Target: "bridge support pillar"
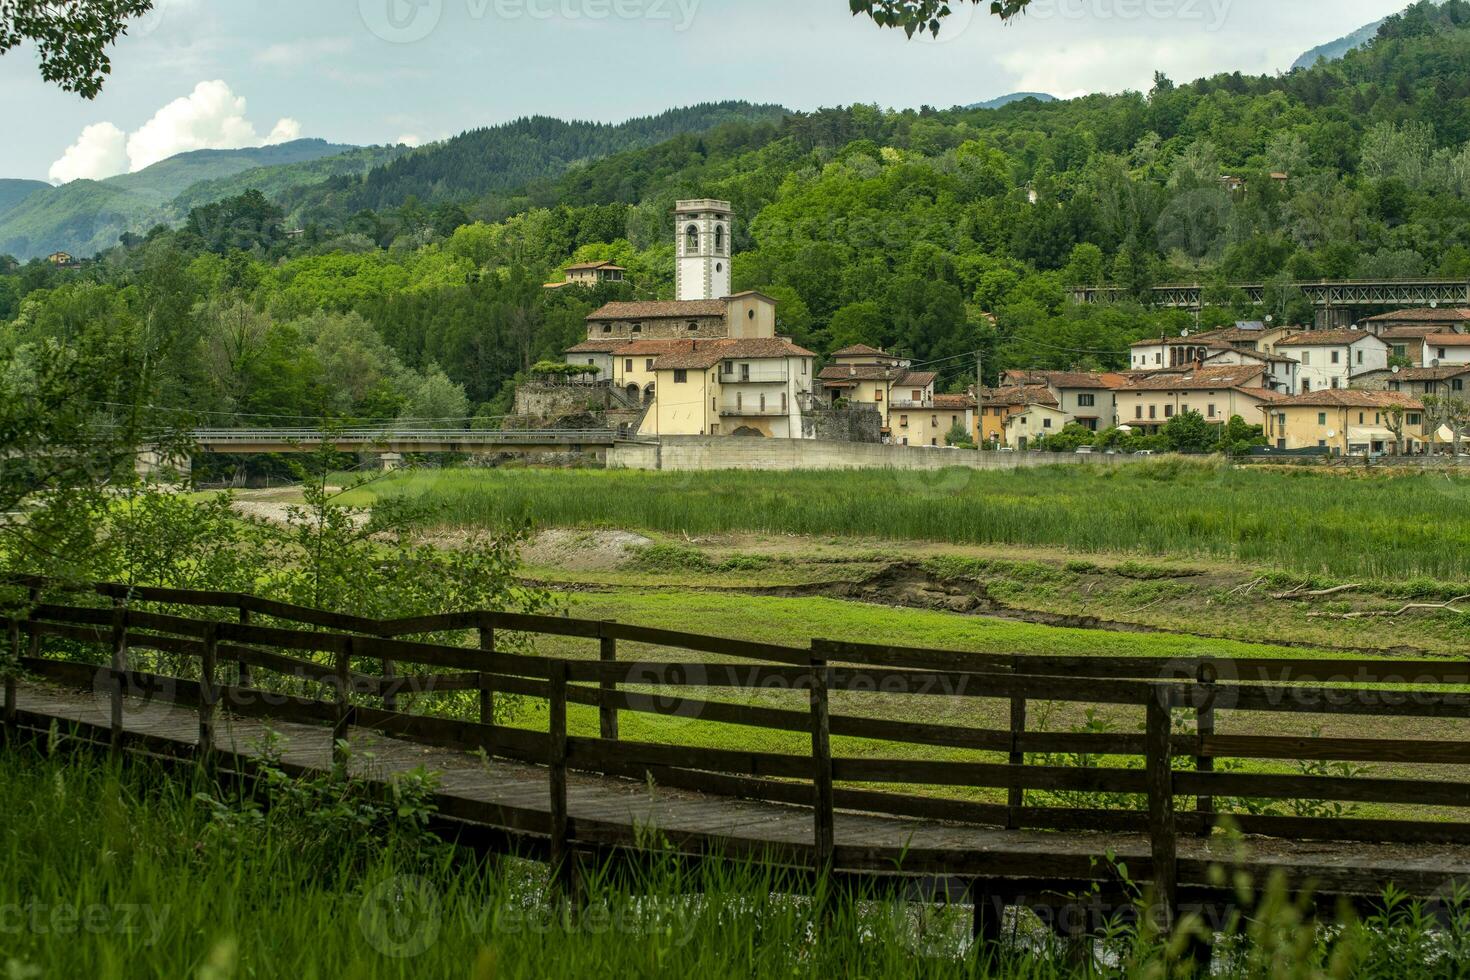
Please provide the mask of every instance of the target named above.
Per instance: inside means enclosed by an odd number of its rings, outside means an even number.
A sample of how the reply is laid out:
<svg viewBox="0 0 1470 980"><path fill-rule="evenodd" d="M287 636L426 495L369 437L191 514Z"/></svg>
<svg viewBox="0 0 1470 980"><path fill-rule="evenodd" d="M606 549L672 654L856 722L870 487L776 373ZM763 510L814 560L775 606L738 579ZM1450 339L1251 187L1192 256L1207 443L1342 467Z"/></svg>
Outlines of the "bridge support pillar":
<svg viewBox="0 0 1470 980"><path fill-rule="evenodd" d="M396 453L385 453L380 456L380 461L383 472L392 472L402 467L403 463L403 455Z"/></svg>
<svg viewBox="0 0 1470 980"><path fill-rule="evenodd" d="M155 446L141 448L136 457L135 471L140 480L147 483L187 486L191 480L192 466L190 457L184 453L169 453Z"/></svg>

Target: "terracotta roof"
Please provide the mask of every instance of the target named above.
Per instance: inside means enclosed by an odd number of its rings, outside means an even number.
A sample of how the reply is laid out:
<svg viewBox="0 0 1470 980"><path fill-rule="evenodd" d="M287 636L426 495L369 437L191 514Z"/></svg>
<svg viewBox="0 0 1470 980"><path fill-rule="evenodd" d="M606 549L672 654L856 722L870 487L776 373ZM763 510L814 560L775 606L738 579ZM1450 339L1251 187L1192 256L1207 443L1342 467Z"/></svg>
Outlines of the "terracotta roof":
<svg viewBox="0 0 1470 980"><path fill-rule="evenodd" d="M1262 388L1242 386L1237 386L1231 390L1237 391L1265 402L1273 403L1281 400L1287 397L1281 393Z"/></svg>
<svg viewBox="0 0 1470 980"><path fill-rule="evenodd" d="M882 350L863 344L857 344L834 352L831 356L835 358L837 357L858 356L874 356L893 357Z"/></svg>
<svg viewBox="0 0 1470 980"><path fill-rule="evenodd" d="M612 353L629 344L628 340L590 340L566 349L565 354L592 353Z"/></svg>
<svg viewBox="0 0 1470 980"><path fill-rule="evenodd" d="M632 356L656 356L692 350L695 343L707 344L717 342L713 339L701 341L689 339L642 339L625 342L626 346L618 350L618 354Z"/></svg>
<svg viewBox="0 0 1470 980"><path fill-rule="evenodd" d="M1298 364L1300 363L1298 359L1275 354L1268 354L1254 350L1234 348L1228 350L1222 350L1206 358L1206 363L1220 357L1233 354L1263 362L1268 362Z"/></svg>
<svg viewBox="0 0 1470 980"><path fill-rule="evenodd" d="M1444 329L1442 324L1420 324L1418 325L1400 326L1385 328L1379 331L1377 335L1382 339L1389 340L1418 340Z"/></svg>
<svg viewBox="0 0 1470 980"><path fill-rule="evenodd" d="M1411 395L1401 392L1354 389L1324 389L1292 396L1283 396L1274 403L1278 407L1350 407L1379 408L1398 407L1423 409L1422 403Z"/></svg>
<svg viewBox="0 0 1470 980"><path fill-rule="evenodd" d="M1321 331L1309 331L1289 336L1278 342L1277 347L1300 346L1329 346L1350 345L1364 339L1376 339L1373 334L1357 330L1325 330Z"/></svg>
<svg viewBox="0 0 1470 980"><path fill-rule="evenodd" d="M814 353L783 338L755 338L751 339L726 339L702 341L684 341L689 347L662 355L655 362L655 370L692 369L701 370L712 367L724 360L735 359L748 359L752 360L797 357L816 357Z"/></svg>
<svg viewBox="0 0 1470 980"><path fill-rule="evenodd" d="M947 395L936 395L934 399L934 408L939 409L967 409L975 407L975 400L968 394L949 394Z"/></svg>
<svg viewBox="0 0 1470 980"><path fill-rule="evenodd" d="M1383 375L1390 375L1392 380L1409 381L1436 381L1449 379L1470 373L1470 363L1435 367L1405 367L1395 373L1390 369L1379 369L1358 374L1353 377L1361 377Z"/></svg>
<svg viewBox="0 0 1470 980"><path fill-rule="evenodd" d="M1470 321L1470 308L1421 308L1416 309L1393 311L1368 318L1366 322L1382 323L1387 322L1433 323Z"/></svg>
<svg viewBox="0 0 1470 980"><path fill-rule="evenodd" d="M1424 337L1426 346L1463 347L1470 346L1470 335L1464 334L1434 334Z"/></svg>
<svg viewBox="0 0 1470 980"><path fill-rule="evenodd" d="M818 375L818 380L829 381L891 380L902 375L901 369L883 365L827 365Z"/></svg>
<svg viewBox="0 0 1470 980"><path fill-rule="evenodd" d="M1222 341L1214 338L1212 332L1184 337L1165 337L1144 339L1130 344L1133 348L1158 346L1223 347L1230 346Z"/></svg>
<svg viewBox="0 0 1470 980"><path fill-rule="evenodd" d="M984 393L984 404L992 406L1022 407L1036 404L1057 407L1058 401L1045 386L1011 386L997 389L987 389Z"/></svg>
<svg viewBox="0 0 1470 980"><path fill-rule="evenodd" d="M594 262L579 263L567 266L566 271L576 271L605 269L617 271L627 271L624 267L618 266L610 261L598 261Z"/></svg>
<svg viewBox="0 0 1470 980"><path fill-rule="evenodd" d="M1060 389L1108 389L1114 387L1102 373L1067 371L1005 371L1002 379L1006 384L1017 385L1050 385Z"/></svg>
<svg viewBox="0 0 1470 980"><path fill-rule="evenodd" d="M587 316L587 320L675 319L679 318L725 316L729 310L725 300L701 300L697 301L621 302L609 303Z"/></svg>
<svg viewBox="0 0 1470 980"><path fill-rule="evenodd" d="M1192 370L1161 372L1137 378L1120 390L1125 391L1162 391L1222 389L1247 387L1249 382L1263 376L1263 367L1246 365L1197 368Z"/></svg>
<svg viewBox="0 0 1470 980"><path fill-rule="evenodd" d="M893 384L897 387L927 387L935 381L937 374L933 372L914 372L910 371L897 377Z"/></svg>

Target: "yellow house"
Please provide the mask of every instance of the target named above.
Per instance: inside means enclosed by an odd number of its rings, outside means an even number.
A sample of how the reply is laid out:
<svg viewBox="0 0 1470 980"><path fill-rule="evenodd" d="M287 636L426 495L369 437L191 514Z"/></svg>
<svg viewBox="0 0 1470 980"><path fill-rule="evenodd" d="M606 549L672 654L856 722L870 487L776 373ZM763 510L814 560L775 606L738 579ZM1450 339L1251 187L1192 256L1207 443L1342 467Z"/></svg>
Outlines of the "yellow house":
<svg viewBox="0 0 1470 980"><path fill-rule="evenodd" d="M1279 450L1326 449L1341 455L1373 455L1401 451L1416 452L1421 450L1427 436L1424 403L1407 393L1350 389L1324 389L1281 399L1263 406L1266 438Z"/></svg>
<svg viewBox="0 0 1470 980"><path fill-rule="evenodd" d="M915 441L920 434L916 429L911 435L902 431L896 420L900 414L908 416L911 426L923 410L935 414L934 372L914 372L908 360L865 345L857 345L834 352L831 363L823 369L818 378L824 399L834 404L839 401L875 407L882 418L885 438L894 444L928 444L929 435L923 443Z"/></svg>
<svg viewBox="0 0 1470 980"><path fill-rule="evenodd" d="M1040 385L1018 385L996 389L987 389L982 392L981 403L975 418L977 438L981 444L1008 445L1008 423L1011 417L1019 414L1036 405L1059 409L1059 402L1047 387Z"/></svg>
<svg viewBox="0 0 1470 980"><path fill-rule="evenodd" d="M657 395L640 431L649 435L727 435L778 438L804 438L803 407L811 401L814 379L813 365L815 354L780 337L686 342L683 348L657 356L653 367Z"/></svg>

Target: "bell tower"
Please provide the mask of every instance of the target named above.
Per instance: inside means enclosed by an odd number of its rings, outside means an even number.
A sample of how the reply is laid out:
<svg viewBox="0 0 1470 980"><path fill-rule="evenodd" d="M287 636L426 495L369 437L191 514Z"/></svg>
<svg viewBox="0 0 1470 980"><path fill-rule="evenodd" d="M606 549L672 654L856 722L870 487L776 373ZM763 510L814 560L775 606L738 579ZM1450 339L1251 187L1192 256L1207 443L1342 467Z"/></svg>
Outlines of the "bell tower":
<svg viewBox="0 0 1470 980"><path fill-rule="evenodd" d="M709 199L676 202L676 298L681 301L722 299L731 295L730 259L732 248L733 209L729 202Z"/></svg>

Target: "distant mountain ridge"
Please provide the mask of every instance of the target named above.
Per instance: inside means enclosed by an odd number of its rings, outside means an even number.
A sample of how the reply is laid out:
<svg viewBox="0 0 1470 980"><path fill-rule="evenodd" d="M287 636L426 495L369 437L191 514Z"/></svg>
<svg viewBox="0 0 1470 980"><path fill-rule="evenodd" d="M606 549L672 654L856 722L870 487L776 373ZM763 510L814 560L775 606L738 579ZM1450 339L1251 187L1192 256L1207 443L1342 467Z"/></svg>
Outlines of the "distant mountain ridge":
<svg viewBox="0 0 1470 980"><path fill-rule="evenodd" d="M1060 101L1054 96L1046 93L1036 92L1015 92L986 101L972 104L964 107L968 109L998 109L1010 104L1030 98L1034 98L1042 102L1051 102Z"/></svg>
<svg viewBox="0 0 1470 980"><path fill-rule="evenodd" d="M114 245L123 232L140 233L159 223L169 223L185 216L171 203L202 181L219 181L244 172L267 168L283 170L360 151L357 147L331 143L318 139L304 139L266 147L192 151L171 157L135 173L119 175L99 181L79 180L57 187L33 188L8 209L0 207L0 254L11 254L23 260L59 250L86 257ZM389 158L382 150L373 163ZM318 180L321 176L309 173L307 179Z"/></svg>
<svg viewBox="0 0 1470 980"><path fill-rule="evenodd" d="M1371 41L1389 17L1384 17L1345 36L1314 48L1300 56L1291 66L1292 70L1310 68L1320 60L1335 61Z"/></svg>
<svg viewBox="0 0 1470 980"><path fill-rule="evenodd" d="M15 179L0 179L0 217L20 204L28 197L36 192L49 189L51 185L39 180Z"/></svg>

